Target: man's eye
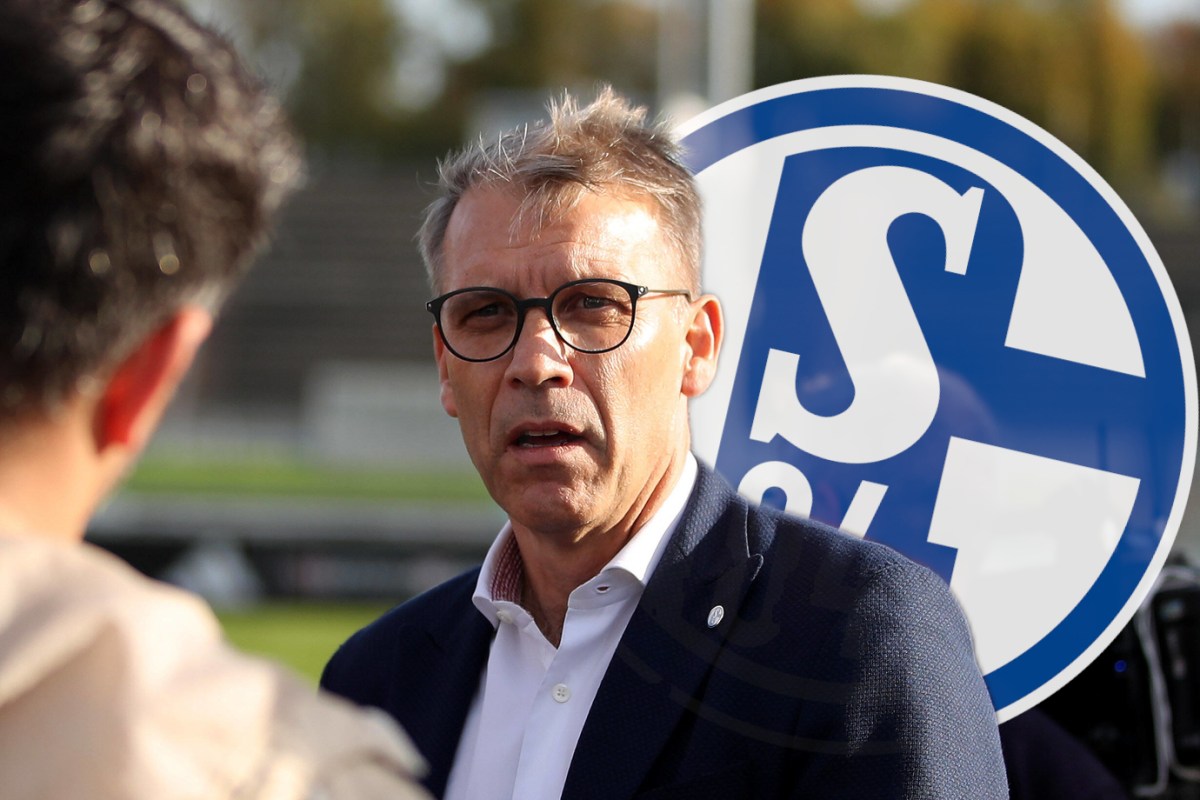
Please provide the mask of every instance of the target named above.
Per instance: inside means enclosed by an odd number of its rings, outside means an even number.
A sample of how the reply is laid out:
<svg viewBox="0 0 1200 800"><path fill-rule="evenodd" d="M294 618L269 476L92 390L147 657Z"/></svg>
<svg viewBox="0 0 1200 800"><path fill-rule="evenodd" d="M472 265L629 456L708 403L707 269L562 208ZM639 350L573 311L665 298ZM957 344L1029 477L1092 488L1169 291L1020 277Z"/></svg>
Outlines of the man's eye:
<svg viewBox="0 0 1200 800"><path fill-rule="evenodd" d="M609 308L615 304L612 298L592 295L585 295L580 298L579 303L582 308L588 310L595 310Z"/></svg>
<svg viewBox="0 0 1200 800"><path fill-rule="evenodd" d="M466 329L475 329L480 330L502 324L508 324L515 314L512 304L501 298L477 298L475 302L464 303L452 309L449 318L454 326Z"/></svg>
<svg viewBox="0 0 1200 800"><path fill-rule="evenodd" d="M608 294L596 292L577 291L559 297L556 304L558 312L565 313L589 312L598 311L614 311L627 304Z"/></svg>
<svg viewBox="0 0 1200 800"><path fill-rule="evenodd" d="M500 303L490 303L486 305L478 307L469 312L468 317L473 317L478 318L495 316L501 313L502 308Z"/></svg>

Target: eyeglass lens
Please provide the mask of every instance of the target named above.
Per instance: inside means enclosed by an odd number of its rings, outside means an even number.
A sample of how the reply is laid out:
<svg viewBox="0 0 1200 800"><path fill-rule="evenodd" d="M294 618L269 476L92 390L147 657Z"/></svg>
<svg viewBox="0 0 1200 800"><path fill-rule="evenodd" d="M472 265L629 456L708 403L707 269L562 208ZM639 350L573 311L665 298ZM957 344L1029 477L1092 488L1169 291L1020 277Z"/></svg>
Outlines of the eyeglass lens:
<svg viewBox="0 0 1200 800"><path fill-rule="evenodd" d="M618 347L629 334L634 318L634 298L625 286L604 281L588 281L559 287L550 298L552 323L560 336L570 347L589 352L599 352ZM488 289L475 289L448 296L441 307L440 324L442 333L451 349L463 358L483 360L498 357L512 345L517 335L522 313L515 298L502 292Z"/></svg>

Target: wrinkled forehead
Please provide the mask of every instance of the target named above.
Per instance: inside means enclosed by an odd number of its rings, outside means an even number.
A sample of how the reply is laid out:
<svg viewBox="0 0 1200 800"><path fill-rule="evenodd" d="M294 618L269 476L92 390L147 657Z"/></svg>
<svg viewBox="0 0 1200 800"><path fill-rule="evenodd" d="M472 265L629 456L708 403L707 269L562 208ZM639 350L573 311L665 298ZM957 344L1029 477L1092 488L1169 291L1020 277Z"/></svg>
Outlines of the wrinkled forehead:
<svg viewBox="0 0 1200 800"><path fill-rule="evenodd" d="M463 195L449 221L443 246L442 272L439 291L447 291L469 285L489 285L544 277L547 283L587 277L613 277L641 282L659 278L646 272L658 273L676 262L664 236L655 202L621 193L583 191L551 195L523 193L507 185L474 187Z"/></svg>
<svg viewBox="0 0 1200 800"><path fill-rule="evenodd" d="M602 198L625 207L640 209L657 222L661 222L659 206L649 197L618 184L608 184L590 187L570 180L559 183L542 183L532 186L506 182L479 184L466 191L458 202L458 208L468 201L476 202L483 201L496 208L505 207L510 234L514 241L536 239L547 228L572 224L578 220L577 211L583 206L593 209L595 199ZM457 206L450 222L458 213Z"/></svg>

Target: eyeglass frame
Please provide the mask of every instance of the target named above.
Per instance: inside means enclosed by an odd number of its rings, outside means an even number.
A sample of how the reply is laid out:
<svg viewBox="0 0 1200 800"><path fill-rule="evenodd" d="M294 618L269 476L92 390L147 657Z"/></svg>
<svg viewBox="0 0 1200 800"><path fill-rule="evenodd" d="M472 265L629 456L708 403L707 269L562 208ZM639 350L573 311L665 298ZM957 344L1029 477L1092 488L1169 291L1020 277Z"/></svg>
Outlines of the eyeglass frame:
<svg viewBox="0 0 1200 800"><path fill-rule="evenodd" d="M558 340L575 351L587 354L602 354L619 348L628 340L634 325L638 300L649 294L655 294L686 297L690 303L693 299L691 290L681 289L656 289L646 286L608 278L582 278L562 284L545 297L534 297L522 299L505 290L489 286L469 286L446 293L426 302L425 307L434 317L439 336L446 347L457 358L470 363L483 363L498 360L513 350L520 337L528 311L533 308L540 308L544 311L550 326ZM630 297L630 324L621 340L612 346L593 350L576 346L566 339L559 329L552 310L554 300L560 292L572 287L589 283L604 283L617 286L627 291ZM497 355L486 358L468 358L456 351L447 338L442 327L440 313L445 302L452 297L472 291L487 291L502 295L512 300L517 312L517 321L511 342Z"/></svg>

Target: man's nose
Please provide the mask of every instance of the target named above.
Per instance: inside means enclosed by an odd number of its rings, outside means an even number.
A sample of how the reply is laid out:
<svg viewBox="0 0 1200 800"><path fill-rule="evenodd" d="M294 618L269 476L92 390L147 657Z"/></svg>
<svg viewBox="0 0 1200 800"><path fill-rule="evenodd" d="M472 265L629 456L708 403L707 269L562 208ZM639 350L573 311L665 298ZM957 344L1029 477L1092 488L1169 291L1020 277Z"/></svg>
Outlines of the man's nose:
<svg viewBox="0 0 1200 800"><path fill-rule="evenodd" d="M506 374L510 381L531 386L539 386L548 382L569 386L573 374L568 355L569 347L557 334L551 323L548 310L534 307L527 310L522 328L513 347Z"/></svg>

